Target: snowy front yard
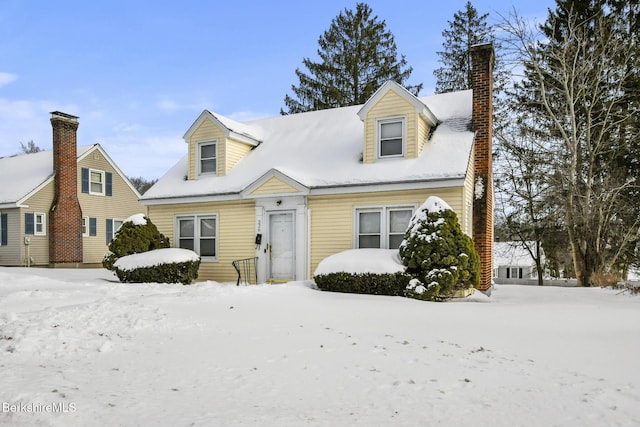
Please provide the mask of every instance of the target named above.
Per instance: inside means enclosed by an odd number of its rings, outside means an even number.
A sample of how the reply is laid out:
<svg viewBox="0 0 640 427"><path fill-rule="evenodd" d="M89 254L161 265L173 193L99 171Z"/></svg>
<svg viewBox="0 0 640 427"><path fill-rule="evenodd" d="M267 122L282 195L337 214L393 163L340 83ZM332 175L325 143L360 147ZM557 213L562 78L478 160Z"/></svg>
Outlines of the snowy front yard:
<svg viewBox="0 0 640 427"><path fill-rule="evenodd" d="M429 426L630 426L640 424L640 298L603 289L497 286L489 299L481 295L446 303L428 303L405 298L330 293L313 290L309 282L243 287L208 282L193 285L121 284L107 270L60 270L0 268L0 421L0 425L34 425L301 426Z"/></svg>

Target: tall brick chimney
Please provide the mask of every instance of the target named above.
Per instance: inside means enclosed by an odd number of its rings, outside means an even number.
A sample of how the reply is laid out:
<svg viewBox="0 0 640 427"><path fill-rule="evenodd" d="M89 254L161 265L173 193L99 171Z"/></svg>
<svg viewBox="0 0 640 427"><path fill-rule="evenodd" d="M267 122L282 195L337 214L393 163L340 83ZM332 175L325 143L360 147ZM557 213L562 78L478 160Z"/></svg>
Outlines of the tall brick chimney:
<svg viewBox="0 0 640 427"><path fill-rule="evenodd" d="M492 162L492 116L493 108L492 103L494 50L493 43L472 46L470 50L472 58L472 78L473 100L472 123L475 133L474 156L475 161L474 170L475 187L474 192L473 217L473 240L480 259L481 268L479 290L486 291L491 289L492 273L493 214L493 185Z"/></svg>
<svg viewBox="0 0 640 427"><path fill-rule="evenodd" d="M77 189L77 139L78 117L56 111L51 113L51 122L53 130L54 199L49 212L49 264L53 267L77 267L83 261L82 232L82 218Z"/></svg>

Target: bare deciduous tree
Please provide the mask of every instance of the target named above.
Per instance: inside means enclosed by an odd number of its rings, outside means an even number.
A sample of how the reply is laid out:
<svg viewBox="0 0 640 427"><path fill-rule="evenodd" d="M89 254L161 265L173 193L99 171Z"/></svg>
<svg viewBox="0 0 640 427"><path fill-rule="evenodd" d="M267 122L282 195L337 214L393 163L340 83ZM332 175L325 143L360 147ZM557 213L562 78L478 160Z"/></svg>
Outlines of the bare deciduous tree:
<svg viewBox="0 0 640 427"><path fill-rule="evenodd" d="M638 35L628 31L629 14L638 15L636 1L622 8L605 7L599 2L596 14L585 19L569 10L564 10L563 21L558 23L559 15L551 12L544 27L548 34L544 34L514 13L502 24L502 30L509 36L503 43L524 65L524 79L516 85L517 105L532 114L532 126L526 131L540 140L541 155L550 169L544 178L550 189L549 199L559 207L571 247L576 275L581 286L591 286L593 274L614 269L621 259L638 240L640 225L637 203L629 197L638 191L640 174L629 165L629 156L640 144L638 128L638 93L629 90L629 81L636 81L639 68Z"/></svg>

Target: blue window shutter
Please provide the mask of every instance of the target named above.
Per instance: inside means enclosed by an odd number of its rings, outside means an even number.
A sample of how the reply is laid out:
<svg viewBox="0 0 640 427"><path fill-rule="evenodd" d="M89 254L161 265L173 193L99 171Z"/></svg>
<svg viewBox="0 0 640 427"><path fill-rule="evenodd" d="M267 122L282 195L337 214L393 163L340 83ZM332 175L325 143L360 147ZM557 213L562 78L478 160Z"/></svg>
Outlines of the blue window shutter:
<svg viewBox="0 0 640 427"><path fill-rule="evenodd" d="M25 213L25 234L34 234L35 229L34 218L34 213Z"/></svg>
<svg viewBox="0 0 640 427"><path fill-rule="evenodd" d="M108 172L105 172L105 192L106 196L112 196L112 173Z"/></svg>
<svg viewBox="0 0 640 427"><path fill-rule="evenodd" d="M8 244L8 240L7 236L8 232L8 227L7 214L1 214L0 217L0 232L1 238L0 245L6 246Z"/></svg>
<svg viewBox="0 0 640 427"><path fill-rule="evenodd" d="M108 246L112 238L113 232L113 223L112 219L106 219L106 243Z"/></svg>
<svg viewBox="0 0 640 427"><path fill-rule="evenodd" d="M82 168L81 171L81 192L84 193L89 193L89 169L87 168Z"/></svg>
<svg viewBox="0 0 640 427"><path fill-rule="evenodd" d="M95 218L89 218L89 235L92 236L96 236L97 234L97 219Z"/></svg>

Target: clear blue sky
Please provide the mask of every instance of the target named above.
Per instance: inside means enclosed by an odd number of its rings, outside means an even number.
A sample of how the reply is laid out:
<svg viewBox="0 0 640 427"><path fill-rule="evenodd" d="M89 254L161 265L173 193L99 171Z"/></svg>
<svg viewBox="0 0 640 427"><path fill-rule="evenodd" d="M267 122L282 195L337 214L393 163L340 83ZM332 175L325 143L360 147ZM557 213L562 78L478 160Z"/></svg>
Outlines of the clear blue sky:
<svg viewBox="0 0 640 427"><path fill-rule="evenodd" d="M182 136L204 108L241 121L278 115L292 84L298 84L294 71L306 56L316 60L317 40L342 9L355 7L356 1L336 0L314 1L135 1L113 0L109 1L71 0L50 1L0 0L0 157L20 152L20 143L32 140L43 149L51 149L50 112L57 110L79 116L78 144L100 143L128 176L160 177L187 151ZM455 13L463 9L467 0L375 1L367 2L395 37L398 53L403 54L414 70L408 84L425 83L421 95L433 94L434 81L433 70L439 66L436 51L442 49L442 33ZM492 24L515 7L522 16L542 21L555 0L478 0L472 2L480 13L488 13Z"/></svg>

